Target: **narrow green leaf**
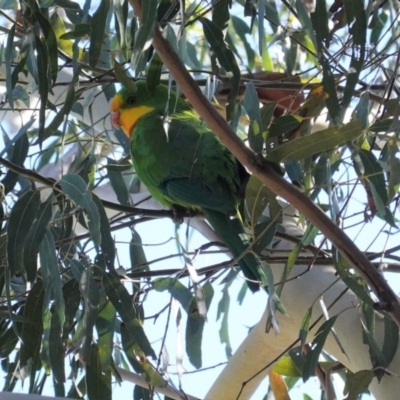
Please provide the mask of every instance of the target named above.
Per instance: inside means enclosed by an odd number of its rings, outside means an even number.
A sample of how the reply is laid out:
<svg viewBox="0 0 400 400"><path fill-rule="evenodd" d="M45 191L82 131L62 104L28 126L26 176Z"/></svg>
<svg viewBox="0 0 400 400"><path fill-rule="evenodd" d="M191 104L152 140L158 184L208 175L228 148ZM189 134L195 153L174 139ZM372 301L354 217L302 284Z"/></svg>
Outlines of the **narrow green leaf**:
<svg viewBox="0 0 400 400"><path fill-rule="evenodd" d="M142 386L135 385L133 393L133 400L151 400L150 393L150 391L146 388L140 387ZM165 396L163 400L167 400Z"/></svg>
<svg viewBox="0 0 400 400"><path fill-rule="evenodd" d="M75 77L71 82L68 88L66 97L62 107L61 108L53 119L44 130L42 138L44 140L58 132L59 127L64 121L65 116L69 114L75 102L80 95L82 91L75 92ZM76 72L76 77L78 74Z"/></svg>
<svg viewBox="0 0 400 400"><path fill-rule="evenodd" d="M350 1L342 2L346 13L346 18L349 28L349 32L353 38L351 50L352 54L345 88L342 100L342 116L353 98L355 88L358 83L359 76L364 64L365 56L365 50L367 26L367 18L363 0L354 0Z"/></svg>
<svg viewBox="0 0 400 400"><path fill-rule="evenodd" d="M218 26L223 30L225 30L228 26L230 18L230 9L232 5L232 0L227 0L229 1L224 1L216 3L216 5L213 10L212 19L213 23L217 26Z"/></svg>
<svg viewBox="0 0 400 400"><path fill-rule="evenodd" d="M310 350L306 356L302 372L303 381L305 382L311 377L314 372L318 362L319 358L324 346L326 340L335 322L336 322L337 316L332 317L321 325L316 334L312 344Z"/></svg>
<svg viewBox="0 0 400 400"><path fill-rule="evenodd" d="M398 150L397 143L393 140L389 140L386 144L382 152L383 153L386 149L388 155L387 159L387 163L389 167L390 172L389 176L388 189L388 203L397 195L398 190L400 186L400 161L397 155ZM382 154L380 158L382 159Z"/></svg>
<svg viewBox="0 0 400 400"><path fill-rule="evenodd" d="M391 226L396 227L395 221L391 212L387 206L388 198L384 173L382 167L372 152L362 149L357 149L352 146L352 158L354 167L360 177L368 180L376 208L378 216L390 224Z"/></svg>
<svg viewBox="0 0 400 400"><path fill-rule="evenodd" d="M44 370L47 375L50 375L51 371L50 352L50 340L51 318L51 313L48 307L46 305L43 311L43 335L41 348L40 353L41 363ZM46 302L46 300L43 301Z"/></svg>
<svg viewBox="0 0 400 400"><path fill-rule="evenodd" d="M368 129L373 132L377 133L382 132L390 132L393 125L395 121L393 118L390 118L386 119L377 121L371 125Z"/></svg>
<svg viewBox="0 0 400 400"><path fill-rule="evenodd" d="M139 29L135 37L135 41L134 50L132 53L131 66L136 70L144 51L149 48L154 31L157 13L158 0L149 0L142 3L142 16L141 16Z"/></svg>
<svg viewBox="0 0 400 400"><path fill-rule="evenodd" d="M37 265L37 255L39 248L40 243L41 243L46 231L46 228L52 216L52 201L48 200L40 205L37 214L36 219L31 227L27 236L25 242L23 250L23 262L27 275L28 281L32 282L36 279Z"/></svg>
<svg viewBox="0 0 400 400"><path fill-rule="evenodd" d="M131 297L126 289L122 284L117 276L111 273L106 273L104 277L104 282L103 282L105 291L108 297L109 298L119 314L122 320L129 325L129 321L137 319L137 312L135 307L133 304Z"/></svg>
<svg viewBox="0 0 400 400"><path fill-rule="evenodd" d="M258 37L259 53L261 57L262 57L265 51L266 46L265 41L264 17L265 16L266 6L266 1L258 1L257 4L258 27Z"/></svg>
<svg viewBox="0 0 400 400"><path fill-rule="evenodd" d="M78 283L79 282L80 282L82 274L85 269L85 268L82 262L78 260L70 259L69 258L68 262L71 269L72 275Z"/></svg>
<svg viewBox="0 0 400 400"><path fill-rule="evenodd" d="M254 176L251 176L248 183L246 187L246 192L245 197L247 209L250 215L251 221L251 225L254 229L260 217L267 206L274 196L271 191Z"/></svg>
<svg viewBox="0 0 400 400"><path fill-rule="evenodd" d="M81 299L81 294L79 289L79 285L78 280L72 279L64 284L63 289L63 294L65 306L65 319L63 329L63 334L62 339L65 345L66 344L70 332L74 325L75 317L80 305Z"/></svg>
<svg viewBox="0 0 400 400"><path fill-rule="evenodd" d="M44 135L45 126L46 110L48 96L50 88L49 73L49 69L50 63L49 63L46 45L44 43L40 38L35 35L35 39L37 59L38 79L38 90L40 97L41 102L40 103L39 115L38 138L40 147L45 138Z"/></svg>
<svg viewBox="0 0 400 400"><path fill-rule="evenodd" d="M137 91L136 90L136 87L131 77L128 76L124 67L114 59L114 71L115 75L118 80L124 87L133 92Z"/></svg>
<svg viewBox="0 0 400 400"><path fill-rule="evenodd" d="M290 356L282 356L277 363L275 363L273 367L273 371L281 375L283 375L287 377L301 377L301 371L298 367L294 362Z"/></svg>
<svg viewBox="0 0 400 400"><path fill-rule="evenodd" d="M94 279L94 266L88 265L86 269L83 271L79 285L80 287L80 291L84 300L85 306L84 305L83 328L84 339L82 353L83 359L88 363L91 359L90 353L92 348L93 328L96 322L98 313L100 296L100 290Z"/></svg>
<svg viewBox="0 0 400 400"><path fill-rule="evenodd" d="M59 182L63 192L78 206L79 206L87 217L88 221L87 221L89 230L93 241L97 249L101 243L101 234L100 217L97 205L94 201L91 193L87 189L85 181L77 175L71 175L67 174Z"/></svg>
<svg viewBox="0 0 400 400"><path fill-rule="evenodd" d="M270 128L267 132L266 139L270 139L284 134L289 132L299 126L303 119L300 115L285 115L278 118L271 124Z"/></svg>
<svg viewBox="0 0 400 400"><path fill-rule="evenodd" d="M129 250L130 254L130 258L132 269L135 274L139 274L143 271L149 271L150 269L147 263L147 259L142 245L142 241L140 235L136 230L132 229L132 238L130 244ZM140 282L135 282L133 285L133 290L135 291L140 290Z"/></svg>
<svg viewBox="0 0 400 400"><path fill-rule="evenodd" d="M154 92L155 89L160 82L161 75L162 69L163 64L158 54L159 53L154 52L152 59L149 65L148 70L146 81L147 86L150 93Z"/></svg>
<svg viewBox="0 0 400 400"><path fill-rule="evenodd" d="M183 309L187 312L189 312L189 308L194 298L190 290L181 283L178 279L172 278L158 278L153 281L153 286L156 291L160 292L164 291L168 291L171 295L173 297L180 303Z"/></svg>
<svg viewBox="0 0 400 400"><path fill-rule="evenodd" d="M379 347L373 335L369 329L362 323L362 330L363 342L368 346L371 362L374 368L382 367L385 368L388 364L383 353ZM375 374L379 381L380 381L384 374L384 370L376 370Z"/></svg>
<svg viewBox="0 0 400 400"><path fill-rule="evenodd" d="M390 99L385 103L385 108L390 116L395 118L396 119L400 114L400 110L399 97L395 97Z"/></svg>
<svg viewBox="0 0 400 400"><path fill-rule="evenodd" d="M129 206L130 204L130 200L128 190L123 177L122 172L130 168L130 166L121 166L121 168L115 168L115 161L109 158L107 160L107 171L108 175L111 185L114 190L118 200L122 205Z"/></svg>
<svg viewBox="0 0 400 400"><path fill-rule="evenodd" d="M259 100L258 95L253 82L249 82L246 86L246 89L243 101L243 105L249 117L250 121L249 131L248 136L250 147L257 153L261 153L263 148L262 123L260 111L260 104Z"/></svg>
<svg viewBox="0 0 400 400"><path fill-rule="evenodd" d="M186 337L186 350L189 360L194 367L198 369L202 367L202 353L201 349L204 326L206 321L204 317L199 312L197 303L194 298L190 303L185 335ZM208 282L203 287L203 289L206 308L208 311L214 292L212 285Z"/></svg>
<svg viewBox="0 0 400 400"><path fill-rule="evenodd" d="M240 70L233 53L228 47L224 39L221 29L211 21L205 18L201 18L200 21L202 23L205 36L212 50L215 54L222 67L228 72L232 72L232 85L228 96L227 117L228 121L232 119L234 114L235 101L239 91L240 81Z"/></svg>
<svg viewBox="0 0 400 400"><path fill-rule="evenodd" d="M284 284L287 280L297 259L297 258L304 246L306 246L312 243L319 231L318 229L311 224L309 224L300 242L295 245L289 254L284 270L280 279L281 284L276 290L277 294L280 296L283 290Z"/></svg>
<svg viewBox="0 0 400 400"><path fill-rule="evenodd" d="M95 68L100 58L105 33L106 29L106 21L110 6L110 0L101 0L99 6L93 15L90 24L90 36L91 38L89 48L89 65L93 68Z"/></svg>
<svg viewBox="0 0 400 400"><path fill-rule="evenodd" d="M104 373L102 371L101 364L98 346L92 343L90 350L90 357L88 360L86 367L86 381L88 400L109 400L112 398L111 375L111 370L109 370Z"/></svg>
<svg viewBox="0 0 400 400"><path fill-rule="evenodd" d="M7 38L5 53L5 60L6 80L7 98L11 109L15 108L14 107L13 98L13 90L14 86L12 80L12 64L14 60L14 38L16 27L15 23L10 29Z"/></svg>
<svg viewBox="0 0 400 400"><path fill-rule="evenodd" d="M348 263L339 252L335 249L333 259L335 267L340 277L348 287L352 290L355 295L361 299L364 303L369 305L372 309L374 302L368 293L368 288L364 287L363 283L356 280L353 275L350 271L351 267Z"/></svg>
<svg viewBox="0 0 400 400"><path fill-rule="evenodd" d="M122 3L117 2L113 2L113 8L115 19L115 24L116 36L121 50L125 51L127 47L127 39L126 35L128 7L128 5L126 2Z"/></svg>
<svg viewBox="0 0 400 400"><path fill-rule="evenodd" d="M40 204L40 195L39 191L29 191L22 196L15 204L11 212L9 222L7 228L8 239L7 246L7 254L9 267L11 276L15 274L16 272L23 273L24 269L23 262L23 250L26 238L34 220Z"/></svg>
<svg viewBox="0 0 400 400"><path fill-rule="evenodd" d="M181 10L181 4L182 3L169 0L160 0L159 3L157 10L157 20L163 28L167 23L168 22L173 21L178 12L181 11L181 15L185 10Z"/></svg>
<svg viewBox="0 0 400 400"><path fill-rule="evenodd" d="M252 244L252 248L255 253L259 254L266 249L267 246L270 245L275 235L277 227L276 223L269 219L260 223L255 226L254 231L254 236Z"/></svg>
<svg viewBox="0 0 400 400"><path fill-rule="evenodd" d="M363 149L359 149L357 153L361 160L363 167L362 173L368 180L371 184L371 188L373 192L374 198L377 204L378 210L385 206L386 206L388 200L384 175L383 170L381 166L372 152Z"/></svg>
<svg viewBox="0 0 400 400"><path fill-rule="evenodd" d="M370 370L360 370L353 374L348 370L345 382L345 387L343 393L348 395L344 400L358 400L360 397L360 395L367 392L370 384L374 377L374 371Z"/></svg>
<svg viewBox="0 0 400 400"><path fill-rule="evenodd" d="M51 369L53 374L53 378L59 389L57 390L63 390L63 385L66 379L65 374L65 350L64 346L62 342L62 329L63 325L60 323L60 319L58 313L55 309L51 309L51 322L49 340L49 353Z"/></svg>
<svg viewBox="0 0 400 400"><path fill-rule="evenodd" d="M121 324L121 339L123 348L128 359L134 370L142 375L150 385L157 387L164 387L168 384L161 376L158 372L154 370L152 366L147 359L140 350L141 350L136 340L137 339L133 332L128 329L125 324Z"/></svg>
<svg viewBox="0 0 400 400"><path fill-rule="evenodd" d="M315 132L309 135L298 138L279 146L268 155L267 159L272 162L277 163L287 159L296 160L301 160L310 157L315 154L323 152L352 141L359 137L363 132L360 121L353 121L341 127L334 127L325 129L321 131Z"/></svg>
<svg viewBox="0 0 400 400"><path fill-rule="evenodd" d="M313 307L311 306L307 311L302 320L299 333L299 337L301 341L301 346L303 349L304 344L305 344L310 327L312 314Z"/></svg>
<svg viewBox="0 0 400 400"><path fill-rule="evenodd" d="M384 315L384 322L385 330L383 343L382 352L387 364L385 367L389 367L397 351L399 342L399 328L392 318L388 317L389 316Z"/></svg>
<svg viewBox="0 0 400 400"><path fill-rule="evenodd" d="M29 141L26 132L31 126L35 121L32 117L20 130L17 135L21 135L15 142L13 148L8 150L9 158L10 162L18 166L22 167L24 163L28 153L29 149ZM20 175L14 171L8 170L1 182L4 186L4 194L8 194L12 190L13 190L20 177Z"/></svg>
<svg viewBox="0 0 400 400"><path fill-rule="evenodd" d="M61 36L66 33L65 25L63 20L58 14L55 9L50 18L50 22L56 35L57 39L58 48L72 58L77 58L78 61L82 61L85 55L85 50L77 46L73 40L69 40L61 39ZM74 3L67 0L59 0L71 3ZM76 52L77 50L77 54L73 54Z"/></svg>
<svg viewBox="0 0 400 400"><path fill-rule="evenodd" d="M255 62L256 54L252 46L249 42L247 35L251 33L249 26L244 22L244 20L234 15L231 15L232 26L235 32L239 37L242 42L246 52L248 63L248 69L253 70ZM229 31L232 37L235 37L233 31L232 33ZM267 52L267 48L265 48L264 53Z"/></svg>
<svg viewBox="0 0 400 400"><path fill-rule="evenodd" d="M63 326L65 318L65 308L64 299L62 291L62 283L58 261L56 257L56 251L54 238L50 230L46 229L43 239L40 244L39 248L40 256L40 261L42 273L42 277L45 288L46 295L45 302L45 307L47 307L51 298L53 301L53 305L60 319L60 326Z"/></svg>
<svg viewBox="0 0 400 400"><path fill-rule="evenodd" d="M331 65L328 59L323 55L321 55L320 62L323 69L323 74L322 83L324 91L327 95L325 98L325 103L328 109L330 117L331 117L332 121L336 121L339 119L340 111L340 107L337 93L336 86L335 78L332 72Z"/></svg>
<svg viewBox="0 0 400 400"><path fill-rule="evenodd" d="M13 326L8 327L10 328L4 330L0 335L0 356L5 359L14 351L19 340L18 336L17 335Z"/></svg>
<svg viewBox="0 0 400 400"><path fill-rule="evenodd" d="M157 358L144 331L138 319L138 313L126 288L122 284L117 276L108 272L104 276L103 284L106 293L122 320L131 334L133 334L138 345L145 355L149 355L154 358Z"/></svg>
<svg viewBox="0 0 400 400"><path fill-rule="evenodd" d="M230 343L229 330L229 321L228 321L230 302L230 298L228 289L231 284L232 280L229 280L225 285L222 291L222 297L218 304L217 311L217 320L219 320L220 316L223 315L221 322L221 325L219 331L220 342L225 345L225 349L227 360L232 356L232 347ZM247 291L248 287L246 281L243 286L245 286Z"/></svg>
<svg viewBox="0 0 400 400"><path fill-rule="evenodd" d="M70 31L63 34L58 38L64 40L69 40L73 39L82 38L86 36L90 35L91 29L91 25L87 23L82 23L80 24L75 24L74 27L73 31Z"/></svg>
<svg viewBox="0 0 400 400"><path fill-rule="evenodd" d="M106 212L102 203L98 196L93 193L92 198L97 207L97 210L100 217L100 225L101 243L100 248L101 246L102 253L105 259L107 268L111 271L115 269L114 265L115 257L115 244L113 238L111 234L110 225Z"/></svg>
<svg viewBox="0 0 400 400"><path fill-rule="evenodd" d="M18 100L26 106L26 108L31 108L30 102L31 98L30 94L22 85L18 84L14 87L13 91L13 95L14 99ZM33 119L36 117L33 115L31 115L31 119ZM21 60L20 63L25 62L27 61L25 60ZM14 69L13 73L16 70ZM23 69L24 65L21 69ZM18 72L22 72L24 71L20 71Z"/></svg>
<svg viewBox="0 0 400 400"><path fill-rule="evenodd" d="M309 14L301 0L296 0L295 4L297 13L298 13L298 18L304 30L307 34L311 40L315 48L317 48L318 41L317 38L320 39L317 35L316 39L316 35L318 32L315 25L313 24ZM324 0L321 1L322 5L321 8L326 6ZM323 23L328 20L326 16L326 19L320 22ZM314 30L316 32L314 35ZM318 5L315 6L318 7Z"/></svg>
<svg viewBox="0 0 400 400"><path fill-rule="evenodd" d="M101 364L101 368L102 372L107 371L111 365L113 348L113 342L114 332L116 328L116 312L115 308L110 301L106 299L104 295L101 297L97 321L96 322L96 327L98 335L97 343L100 360Z"/></svg>
<svg viewBox="0 0 400 400"><path fill-rule="evenodd" d="M361 95L357 105L355 108L353 115L355 114L355 115L357 119L358 120L362 122L362 129L366 129L369 123L369 112L370 108L369 103L369 93L366 91L361 94Z"/></svg>
<svg viewBox="0 0 400 400"><path fill-rule="evenodd" d="M386 25L389 18L389 16L386 10L376 9L373 14L373 16L371 22L370 22L368 27L372 29L370 37L370 41L371 45L377 45L380 39L383 32L383 30ZM378 14L380 15L375 15Z"/></svg>
<svg viewBox="0 0 400 400"><path fill-rule="evenodd" d="M45 292L42 281L38 280L29 292L26 301L24 312L24 316L27 321L22 325L21 338L21 347L19 355L19 360L22 367L27 365L28 361L39 353L43 330L42 318L43 304Z"/></svg>
<svg viewBox="0 0 400 400"><path fill-rule="evenodd" d="M54 84L56 80L57 76L58 68L58 50L57 39L54 31L49 21L42 13L37 10L34 15L39 23L45 38L49 64L49 75L51 79L51 83Z"/></svg>

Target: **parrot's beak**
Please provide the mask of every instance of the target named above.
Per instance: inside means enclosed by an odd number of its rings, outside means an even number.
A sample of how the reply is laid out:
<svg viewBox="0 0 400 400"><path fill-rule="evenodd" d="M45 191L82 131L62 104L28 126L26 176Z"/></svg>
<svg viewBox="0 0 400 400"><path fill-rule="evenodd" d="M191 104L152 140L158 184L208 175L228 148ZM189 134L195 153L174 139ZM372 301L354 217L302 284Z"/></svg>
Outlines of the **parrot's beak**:
<svg viewBox="0 0 400 400"><path fill-rule="evenodd" d="M120 113L117 111L112 111L111 109L111 121L113 126L118 129L120 128Z"/></svg>
<svg viewBox="0 0 400 400"><path fill-rule="evenodd" d="M116 95L111 101L110 103L110 107L111 121L113 126L117 129L121 128L120 119L120 110L121 100L120 96Z"/></svg>

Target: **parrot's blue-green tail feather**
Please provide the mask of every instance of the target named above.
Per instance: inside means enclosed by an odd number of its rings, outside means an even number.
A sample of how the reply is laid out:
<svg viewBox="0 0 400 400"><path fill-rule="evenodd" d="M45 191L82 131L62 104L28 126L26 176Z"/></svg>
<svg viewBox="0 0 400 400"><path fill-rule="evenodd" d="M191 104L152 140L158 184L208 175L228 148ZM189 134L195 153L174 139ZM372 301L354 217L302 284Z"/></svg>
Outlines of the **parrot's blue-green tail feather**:
<svg viewBox="0 0 400 400"><path fill-rule="evenodd" d="M234 257L237 258L247 249L248 245L244 242L242 237L245 232L242 223L236 218L232 218L227 214L209 209L203 209L203 212L206 218L217 234L226 245ZM237 262L241 268L244 275L248 280L247 281L250 290L254 292L259 290L259 284L253 281L259 281L258 266L259 262L253 253L247 253Z"/></svg>

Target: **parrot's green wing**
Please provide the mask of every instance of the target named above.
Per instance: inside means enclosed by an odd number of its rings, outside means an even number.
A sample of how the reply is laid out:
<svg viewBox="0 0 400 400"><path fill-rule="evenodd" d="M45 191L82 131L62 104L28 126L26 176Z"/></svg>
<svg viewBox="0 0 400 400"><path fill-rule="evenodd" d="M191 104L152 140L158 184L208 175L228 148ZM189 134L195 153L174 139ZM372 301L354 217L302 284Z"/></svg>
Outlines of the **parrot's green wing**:
<svg viewBox="0 0 400 400"><path fill-rule="evenodd" d="M143 117L138 123L132 138L133 158L136 170L142 180L156 198L161 199L163 203L176 204L186 207L200 208L215 231L225 243L235 258L239 258L248 248L242 223L235 217L240 200L240 194L243 174L242 167L209 130L197 119L193 121L172 118L167 131L164 126L161 119ZM253 254L247 253L238 262L246 278L252 282L248 282L250 289L254 291L258 289L258 261ZM158 156L149 158L149 151L142 155L140 150L143 142L152 143L151 154ZM159 137L157 141L142 139L150 135ZM162 133L156 136L155 132Z"/></svg>
<svg viewBox="0 0 400 400"><path fill-rule="evenodd" d="M239 170L240 166L235 158L225 149L212 132L208 131L200 121L193 116L193 120L176 118L172 116L169 124L165 125L161 118L149 117L145 116L137 123L131 141L131 146L134 165L139 176L146 185L160 192L157 197L164 196L164 201L188 207L206 207L230 214L234 214L240 201L239 193L241 185Z"/></svg>

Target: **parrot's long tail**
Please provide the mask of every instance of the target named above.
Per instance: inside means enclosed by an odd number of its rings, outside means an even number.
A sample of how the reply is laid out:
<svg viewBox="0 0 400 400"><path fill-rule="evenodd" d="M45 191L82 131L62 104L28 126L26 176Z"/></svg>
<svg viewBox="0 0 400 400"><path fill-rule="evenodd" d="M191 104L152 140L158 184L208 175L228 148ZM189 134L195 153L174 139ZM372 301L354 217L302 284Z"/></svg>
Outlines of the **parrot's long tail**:
<svg viewBox="0 0 400 400"><path fill-rule="evenodd" d="M206 209L202 209L203 213L210 224L235 258L237 258L245 252L248 246L243 239L245 232L242 223L236 218L231 219L229 215L214 210ZM238 262L247 281L250 290L254 292L259 290L259 284L253 281L259 281L258 266L259 262L253 253L246 253Z"/></svg>

